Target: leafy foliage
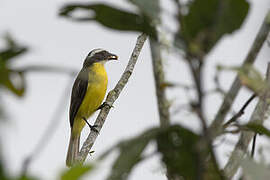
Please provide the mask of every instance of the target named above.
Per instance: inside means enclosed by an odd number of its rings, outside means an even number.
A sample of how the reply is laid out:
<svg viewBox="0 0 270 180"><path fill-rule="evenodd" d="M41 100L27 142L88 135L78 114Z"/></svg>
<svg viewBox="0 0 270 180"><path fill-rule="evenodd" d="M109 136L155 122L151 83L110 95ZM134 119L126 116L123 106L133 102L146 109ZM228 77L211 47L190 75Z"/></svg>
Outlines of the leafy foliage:
<svg viewBox="0 0 270 180"><path fill-rule="evenodd" d="M249 8L249 4L244 0L193 0L186 8L188 9L188 13L184 16L180 8L178 13L180 28L176 37L176 43L180 48L179 44L183 44L187 51L192 55L197 57L201 57L208 53L221 37L228 33L232 33L236 30L240 28L248 12Z"/></svg>
<svg viewBox="0 0 270 180"><path fill-rule="evenodd" d="M155 128L148 130L140 135L136 137L129 140L124 141L115 146L113 149L117 148L120 152L119 155L115 161L110 175L108 179L112 180L127 179L134 166L144 159L143 151L147 146L150 142L154 142L158 145L157 148L157 152L161 153L162 159L171 175L179 176L184 177L188 179L194 179L198 176L198 172L203 168L201 162L206 161L206 156L208 155L206 146L202 146L198 147L200 136L178 125L174 125L164 129L162 128ZM208 177L210 177L210 174L216 177L216 172L211 169L207 167L205 169L205 173L207 169ZM108 155L110 153L106 152L104 156Z"/></svg>
<svg viewBox="0 0 270 180"><path fill-rule="evenodd" d="M256 133L268 136L269 138L270 136L270 131L262 125L254 123L249 123L247 124L243 127L249 128L247 129L251 130Z"/></svg>
<svg viewBox="0 0 270 180"><path fill-rule="evenodd" d="M247 64L248 65L245 65L236 69L238 72L239 78L241 81L241 83L250 89L254 92L258 94L261 93L264 88L265 88L266 84L261 75L259 71L255 69L256 68L251 65Z"/></svg>
<svg viewBox="0 0 270 180"><path fill-rule="evenodd" d="M0 160L0 179L3 180L7 180L7 178L4 171L2 163L1 159L2 160L1 158Z"/></svg>
<svg viewBox="0 0 270 180"><path fill-rule="evenodd" d="M158 151L162 153L162 160L166 165L171 175L179 174L185 178L195 179L198 175L197 170L199 162L199 155L198 150L196 147L197 141L198 143L199 136L188 130L179 126L172 126L169 130L165 131L161 131L157 138L158 142Z"/></svg>
<svg viewBox="0 0 270 180"><path fill-rule="evenodd" d="M256 68L249 64L247 64L240 67L232 67L218 66L217 70L225 70L236 71L238 74L238 76L242 84L254 92L258 94L259 94L266 88L266 84L260 73Z"/></svg>
<svg viewBox="0 0 270 180"><path fill-rule="evenodd" d="M7 48L0 50L0 87L4 87L8 89L11 92L15 94L20 97L24 94L25 88L25 82L24 73L15 70L10 67L10 64L13 59L23 54L27 51L27 47L19 45L8 35L6 36Z"/></svg>
<svg viewBox="0 0 270 180"><path fill-rule="evenodd" d="M161 11L160 4L160 0L127 0L137 6L140 11L144 14L150 19L155 21L159 21L159 16Z"/></svg>
<svg viewBox="0 0 270 180"><path fill-rule="evenodd" d="M24 175L22 176L21 176L17 179L20 180L37 180L37 178L29 176Z"/></svg>
<svg viewBox="0 0 270 180"><path fill-rule="evenodd" d="M77 180L79 179L84 175L92 170L93 170L93 166L91 165L81 165L79 164L69 169L62 173L61 180Z"/></svg>
<svg viewBox="0 0 270 180"><path fill-rule="evenodd" d="M159 129L154 128L147 131L136 137L126 141L121 142L114 148L118 148L120 152L119 156L118 156L113 165L110 176L107 178L111 180L116 180L127 179L134 166L139 162L143 160L143 158L142 154L144 150L151 140L152 140L156 137L158 132L159 132Z"/></svg>
<svg viewBox="0 0 270 180"><path fill-rule="evenodd" d="M154 37L156 36L155 29L155 28L150 25L148 18L147 19L145 15L137 14L115 8L114 7L103 4L94 4L90 3L92 4L70 4L66 5L61 9L59 14L64 17L74 20L79 21L94 21L98 22L104 26L115 30L128 31L134 31L143 32L149 35ZM76 17L72 14L78 10L82 10L90 13L87 15L83 17Z"/></svg>
<svg viewBox="0 0 270 180"><path fill-rule="evenodd" d="M9 177L7 173L5 171L2 161L1 157L0 160L0 179L3 180L15 180L13 179L18 180L37 180L37 178L31 177L27 175L22 175L18 177L14 178L15 177Z"/></svg>

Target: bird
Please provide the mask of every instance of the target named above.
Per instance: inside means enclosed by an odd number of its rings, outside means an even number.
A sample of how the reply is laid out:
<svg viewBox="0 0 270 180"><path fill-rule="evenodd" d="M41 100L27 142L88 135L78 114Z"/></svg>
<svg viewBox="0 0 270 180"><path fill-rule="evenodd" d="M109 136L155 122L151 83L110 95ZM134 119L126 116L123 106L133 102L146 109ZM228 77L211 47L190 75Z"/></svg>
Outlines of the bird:
<svg viewBox="0 0 270 180"><path fill-rule="evenodd" d="M96 131L95 126L91 126L86 120L96 111L102 107L102 102L105 96L107 88L108 78L107 73L104 66L105 63L111 60L117 60L118 56L100 48L92 50L86 57L84 61L83 66L76 78L72 88L70 105L69 112L69 119L71 132L66 160L66 166L70 167L76 164L76 159L75 159L79 152L80 140L80 135L82 130L86 123L90 126L90 129Z"/></svg>

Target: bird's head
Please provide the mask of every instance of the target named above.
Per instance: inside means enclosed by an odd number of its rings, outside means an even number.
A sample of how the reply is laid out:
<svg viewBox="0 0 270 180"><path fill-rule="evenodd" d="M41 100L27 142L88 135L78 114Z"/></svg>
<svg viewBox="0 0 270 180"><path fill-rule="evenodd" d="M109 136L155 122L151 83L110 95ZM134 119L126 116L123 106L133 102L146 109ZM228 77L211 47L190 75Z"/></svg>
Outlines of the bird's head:
<svg viewBox="0 0 270 180"><path fill-rule="evenodd" d="M111 60L117 60L118 58L118 56L114 54L110 53L107 51L103 49L98 48L100 49L95 49L90 52L87 56L84 62L84 66L90 66L94 63L103 63L103 64Z"/></svg>

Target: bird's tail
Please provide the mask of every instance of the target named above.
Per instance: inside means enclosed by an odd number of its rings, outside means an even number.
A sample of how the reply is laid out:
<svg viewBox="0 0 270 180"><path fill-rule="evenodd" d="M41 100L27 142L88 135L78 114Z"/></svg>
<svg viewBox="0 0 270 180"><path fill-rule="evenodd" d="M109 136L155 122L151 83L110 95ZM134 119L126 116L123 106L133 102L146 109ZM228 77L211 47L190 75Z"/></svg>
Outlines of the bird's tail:
<svg viewBox="0 0 270 180"><path fill-rule="evenodd" d="M80 136L80 134L76 135L78 134L73 134L71 133L69 144L66 160L66 165L69 167L73 166L75 163L75 159L79 152Z"/></svg>

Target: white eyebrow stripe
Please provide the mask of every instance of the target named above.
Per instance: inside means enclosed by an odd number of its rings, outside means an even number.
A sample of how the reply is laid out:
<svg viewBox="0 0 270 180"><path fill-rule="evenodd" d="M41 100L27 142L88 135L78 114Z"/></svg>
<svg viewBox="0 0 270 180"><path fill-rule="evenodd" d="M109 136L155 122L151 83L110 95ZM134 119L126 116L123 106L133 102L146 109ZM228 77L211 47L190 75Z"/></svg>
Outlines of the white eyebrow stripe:
<svg viewBox="0 0 270 180"><path fill-rule="evenodd" d="M104 51L106 50L100 48L92 50L90 54L89 53L88 57L92 57L93 56L97 53Z"/></svg>

